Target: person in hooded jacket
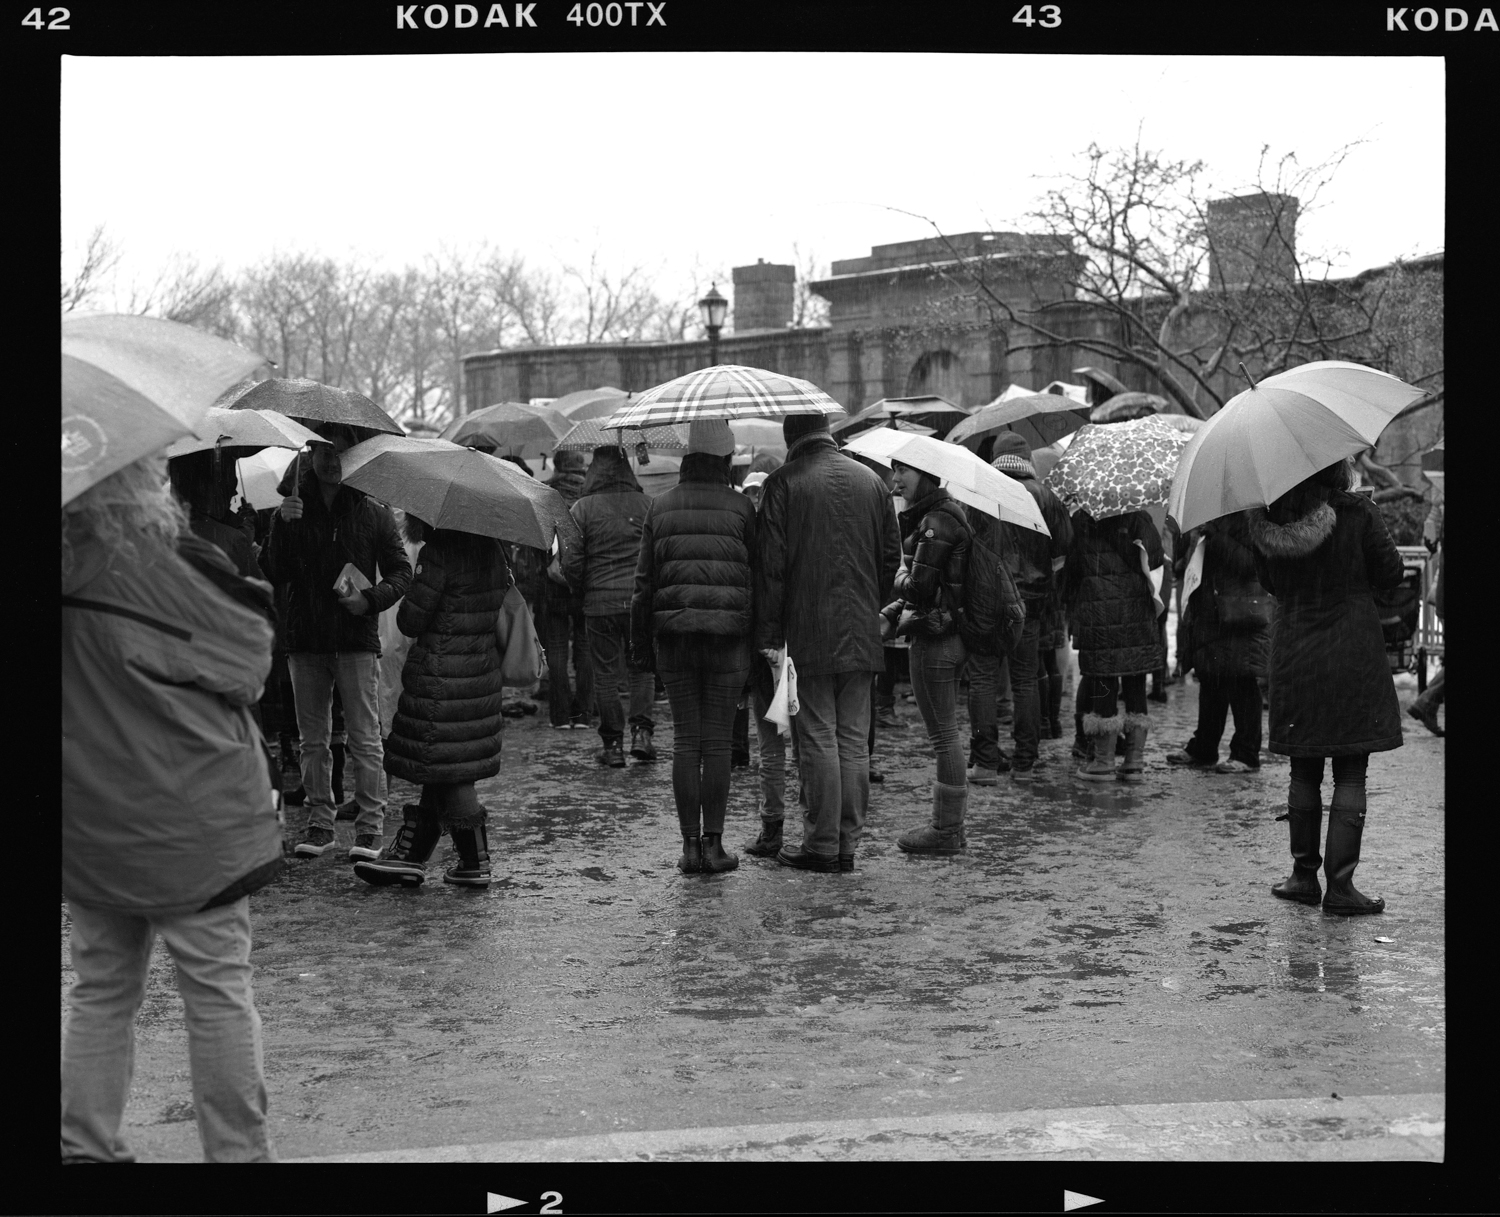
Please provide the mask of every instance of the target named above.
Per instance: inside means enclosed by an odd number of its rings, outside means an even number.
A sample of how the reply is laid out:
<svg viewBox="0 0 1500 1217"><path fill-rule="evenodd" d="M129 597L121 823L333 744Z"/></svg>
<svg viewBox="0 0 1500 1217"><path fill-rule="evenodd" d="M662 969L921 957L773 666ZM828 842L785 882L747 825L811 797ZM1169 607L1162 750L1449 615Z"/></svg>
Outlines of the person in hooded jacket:
<svg viewBox="0 0 1500 1217"><path fill-rule="evenodd" d="M1348 461L1340 461L1311 476L1266 508L1249 512L1258 581L1277 599L1270 636L1268 750L1292 758L1287 814L1294 871L1271 890L1279 897L1321 906L1331 914L1381 913L1385 900L1365 896L1354 887L1353 874L1359 862L1367 807L1365 783L1369 754L1402 747L1401 714L1391 675L1374 591L1394 588L1404 580L1403 563L1377 507L1368 497L1350 492L1352 472ZM1332 757L1333 789L1324 854L1318 855L1322 816L1321 784L1326 758ZM1316 877L1321 864L1328 885L1325 896Z"/></svg>
<svg viewBox="0 0 1500 1217"><path fill-rule="evenodd" d="M591 724L594 702L593 678L582 595L569 588L559 569L557 575L547 573L542 596L542 612L538 620L548 664L548 689L550 722L554 729L587 729ZM544 483L558 491L570 508L580 497L585 480L587 463L581 451L558 451L554 457L555 473ZM568 664L571 645L574 681L570 684Z"/></svg>
<svg viewBox="0 0 1500 1217"><path fill-rule="evenodd" d="M402 690L384 754L385 772L422 787L419 804L404 807L402 828L375 859L360 859L354 873L371 884L419 886L425 878L424 866L446 829L459 858L443 875L444 883L484 888L491 882L485 807L478 800L474 784L500 772L502 683L501 662L495 631L502 600L513 580L500 541L456 530L434 529L408 511L405 523L412 541L421 543L411 586L398 611L396 625L413 642L402 670Z"/></svg>
<svg viewBox="0 0 1500 1217"><path fill-rule="evenodd" d="M896 485L909 507L898 517L904 556L893 586L898 599L882 611L891 632L909 632L911 639L911 677L914 698L937 757L930 825L903 833L896 844L909 853L953 855L967 847L964 826L967 798L966 759L957 724L958 682L968 654L956 627L969 555L971 536L967 514L931 474L908 464L892 461Z"/></svg>
<svg viewBox="0 0 1500 1217"><path fill-rule="evenodd" d="M722 838L730 781L730 751L736 704L745 685L751 659L753 560L756 550L756 510L748 498L734 489L729 478L735 439L725 419L693 421L677 484L651 502L643 524L632 605L631 644L636 667L659 672L670 698L674 728L672 783L684 848L678 867L684 874L725 872L738 866L738 856L723 849Z"/></svg>
<svg viewBox="0 0 1500 1217"><path fill-rule="evenodd" d="M582 595L600 724L600 764L622 769L626 764L622 745L626 720L619 700L622 685L628 690L632 756L643 762L655 761L653 705L656 685L652 671L639 669L632 660L629 643L632 599L642 526L651 500L641 489L622 447L607 445L596 448L583 488L570 510L580 535L563 549L561 567L570 587Z"/></svg>
<svg viewBox="0 0 1500 1217"><path fill-rule="evenodd" d="M135 1161L119 1132L131 1082L135 1017L144 999L154 940L160 936L173 960L187 1028L194 1111L206 1161L274 1162L268 1130L260 1022L251 988L249 896L284 871L281 818L268 750L251 712L271 668L270 586L239 575L221 550L191 533L184 512L163 488L165 460L147 457L123 468L68 503L62 511L62 739L61 870L76 980L68 994L61 1067L61 1155L64 1163Z"/></svg>

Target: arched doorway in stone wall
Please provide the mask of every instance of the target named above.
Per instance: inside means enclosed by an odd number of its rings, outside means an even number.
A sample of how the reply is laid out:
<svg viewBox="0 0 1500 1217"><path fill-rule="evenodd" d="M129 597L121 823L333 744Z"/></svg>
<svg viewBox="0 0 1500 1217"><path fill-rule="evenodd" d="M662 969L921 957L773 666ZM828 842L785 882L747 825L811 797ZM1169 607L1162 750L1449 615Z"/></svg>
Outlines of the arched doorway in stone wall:
<svg viewBox="0 0 1500 1217"><path fill-rule="evenodd" d="M967 374L961 358L951 350L940 349L923 353L914 363L907 377L904 396L938 395L957 405L964 405L967 382Z"/></svg>

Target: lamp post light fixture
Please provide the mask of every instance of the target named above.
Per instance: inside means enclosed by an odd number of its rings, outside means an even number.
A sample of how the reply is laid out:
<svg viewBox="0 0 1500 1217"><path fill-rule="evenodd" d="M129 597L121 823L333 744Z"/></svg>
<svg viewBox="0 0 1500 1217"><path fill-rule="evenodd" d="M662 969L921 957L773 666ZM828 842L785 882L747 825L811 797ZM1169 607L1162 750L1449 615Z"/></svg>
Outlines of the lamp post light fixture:
<svg viewBox="0 0 1500 1217"><path fill-rule="evenodd" d="M698 302L703 323L708 333L710 362L711 366L718 364L718 347L720 331L726 318L730 302L716 291L716 285L711 285L710 291Z"/></svg>

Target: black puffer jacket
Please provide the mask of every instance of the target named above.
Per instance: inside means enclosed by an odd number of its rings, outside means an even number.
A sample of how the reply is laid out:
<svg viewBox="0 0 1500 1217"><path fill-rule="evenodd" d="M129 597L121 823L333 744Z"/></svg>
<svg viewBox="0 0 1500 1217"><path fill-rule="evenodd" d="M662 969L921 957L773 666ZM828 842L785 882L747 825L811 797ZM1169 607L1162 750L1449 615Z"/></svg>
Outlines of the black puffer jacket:
<svg viewBox="0 0 1500 1217"><path fill-rule="evenodd" d="M285 651L321 653L367 651L379 654L378 616L408 592L412 569L390 510L351 487L339 486L330 508L324 505L320 485L306 461L297 489L305 512L299 520L287 521L275 512L262 564L272 583L287 588L281 642ZM363 592L370 610L358 617L342 607L333 589L336 578L346 563L352 563L374 584Z"/></svg>
<svg viewBox="0 0 1500 1217"><path fill-rule="evenodd" d="M570 586L582 593L584 615L598 616L630 613L641 530L651 500L641 489L624 455L616 448L597 449L579 498L570 510L582 536L564 547L562 566Z"/></svg>
<svg viewBox="0 0 1500 1217"><path fill-rule="evenodd" d="M1375 505L1365 496L1320 487L1309 496L1300 512L1279 522L1258 508L1249 514L1258 580L1277 599L1270 638L1268 748L1273 752L1296 757L1349 755L1398 748L1402 743L1401 718L1373 591L1398 586L1404 575L1401 558Z"/></svg>
<svg viewBox="0 0 1500 1217"><path fill-rule="evenodd" d="M398 612L397 625L402 634L415 639L402 670L402 691L385 751L384 767L387 772L415 784L459 784L494 776L499 770L501 715L501 671L495 632L497 615L511 579L501 544L493 539L445 530L434 531L418 554L416 578Z"/></svg>
<svg viewBox="0 0 1500 1217"><path fill-rule="evenodd" d="M954 609L961 604L970 546L970 532L964 509L944 489L937 489L915 502L899 516L903 551L908 560L908 568L894 579L894 590L899 600L885 610L887 616L904 608L916 610L910 633L916 637L935 638L947 637L957 631Z"/></svg>
<svg viewBox="0 0 1500 1217"><path fill-rule="evenodd" d="M1028 601L1028 613L1040 615L1055 603L1054 560L1067 557L1072 541L1072 527L1067 510L1053 491L1029 472L1003 469L1007 475L1020 483L1035 501L1050 532L1050 537L1026 527L1005 522L1002 527L1016 556L1015 579L1023 600Z"/></svg>
<svg viewBox="0 0 1500 1217"><path fill-rule="evenodd" d="M1145 511L1099 520L1080 510L1072 518L1074 533L1065 568L1065 599L1079 657L1080 672L1085 675L1114 676L1154 672L1165 666L1165 650L1153 605L1151 588L1142 572L1136 540L1143 542L1151 568L1161 565L1164 555L1159 533Z"/></svg>
<svg viewBox="0 0 1500 1217"><path fill-rule="evenodd" d="M1209 522L1203 529L1204 558L1201 583L1185 607L1188 620L1189 651L1187 667L1196 670L1201 678L1223 679L1244 675L1265 677L1270 629L1269 625L1226 625L1220 620L1219 597L1267 594L1256 578L1255 561L1247 514L1239 512Z"/></svg>
<svg viewBox="0 0 1500 1217"><path fill-rule="evenodd" d="M637 665L649 666L651 640L654 635L700 633L743 638L751 632L754 555L756 551L756 511L748 499L730 486L722 458L703 453L688 453L682 460L679 483L651 502L643 525L632 605L631 645Z"/></svg>

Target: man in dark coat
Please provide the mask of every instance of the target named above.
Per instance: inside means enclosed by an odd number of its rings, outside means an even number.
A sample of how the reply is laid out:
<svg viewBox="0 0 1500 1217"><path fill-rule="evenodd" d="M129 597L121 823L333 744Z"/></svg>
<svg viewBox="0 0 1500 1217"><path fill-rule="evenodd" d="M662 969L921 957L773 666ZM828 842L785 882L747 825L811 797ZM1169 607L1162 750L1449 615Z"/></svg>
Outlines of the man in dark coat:
<svg viewBox="0 0 1500 1217"><path fill-rule="evenodd" d="M799 766L807 803L802 847L784 845L777 859L790 866L821 871L851 870L867 807L869 788L869 723L873 674L883 666L880 611L891 593L900 558L898 528L883 481L860 463L838 452L823 415L791 415L782 424L788 447L786 463L767 478L761 507L756 580L756 646L775 665L785 647L797 671Z"/></svg>
<svg viewBox="0 0 1500 1217"><path fill-rule="evenodd" d="M539 623L548 660L548 686L550 719L553 729L588 728L593 713L594 687L582 595L570 589L564 581L547 576L542 593L542 611ZM580 497L585 479L586 462L582 453L562 450L555 455L555 475L545 483L558 491L570 508ZM570 686L568 668L570 640L576 686Z"/></svg>
<svg viewBox="0 0 1500 1217"><path fill-rule="evenodd" d="M385 804L379 793L382 749L378 703L379 613L393 606L406 592L413 572L390 509L341 484L340 456L355 439L350 429L325 423L314 429L331 443L315 444L293 494L285 497L273 522L263 566L274 583L287 585L284 635L301 739L301 765L309 815L305 836L294 849L297 856L319 857L334 841L335 810L331 787L330 729L333 691L337 687L344 714L358 810L351 859L377 857L383 838ZM345 564L352 564L371 586L334 590Z"/></svg>
<svg viewBox="0 0 1500 1217"><path fill-rule="evenodd" d="M629 656L630 612L643 522L650 502L632 472L623 449L612 445L597 448L580 496L570 510L580 536L565 548L561 565L569 585L582 595L594 676L602 746L598 762L616 768L626 767L622 746L625 722L619 696L622 683L630 692L631 755L642 761L655 761L653 730L654 675L638 667Z"/></svg>

